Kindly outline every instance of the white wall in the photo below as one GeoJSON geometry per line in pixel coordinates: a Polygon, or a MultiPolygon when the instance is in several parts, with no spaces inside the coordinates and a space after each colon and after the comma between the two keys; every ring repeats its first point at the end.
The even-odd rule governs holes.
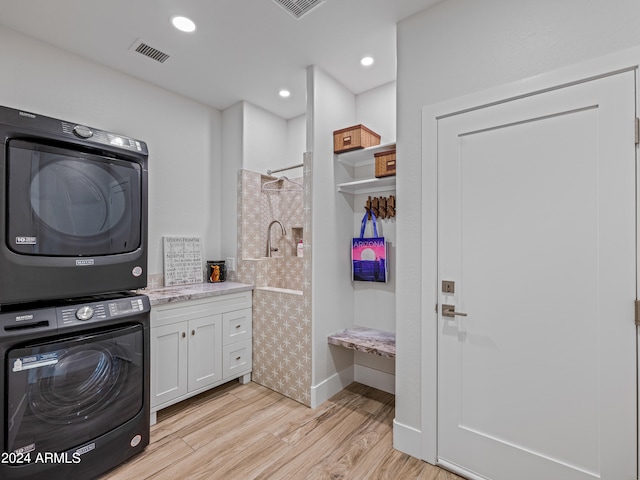
{"type": "MultiPolygon", "coordinates": [[[[353,282],[355,306],[354,324],[395,332],[396,284],[397,271],[395,262],[396,254],[396,218],[391,219],[379,219],[377,223],[379,235],[384,236],[388,245],[389,265],[389,281],[384,283],[353,282]]],[[[396,141],[396,83],[392,82],[356,95],[356,123],[364,125],[380,135],[382,144],[396,141]]],[[[368,194],[360,194],[353,197],[354,210],[354,222],[352,236],[359,234],[368,194]]],[[[375,166],[367,166],[358,168],[358,174],[364,177],[373,177],[375,172],[375,166]]],[[[396,195],[395,190],[371,194],[371,197],[396,195]]],[[[366,235],[371,235],[371,225],[367,225],[366,235]]],[[[361,361],[365,361],[368,357],[360,356],[361,361]]]]}
{"type": "Polygon", "coordinates": [[[396,406],[396,427],[393,440],[397,447],[416,456],[426,448],[417,442],[406,441],[421,428],[421,324],[432,319],[431,310],[436,301],[435,272],[426,272],[430,284],[422,285],[420,266],[423,253],[435,256],[435,245],[422,245],[421,238],[421,110],[423,106],[504,84],[629,47],[640,45],[640,3],[634,0],[587,1],[581,0],[540,0],[535,2],[496,0],[446,0],[398,24],[398,156],[402,161],[397,176],[397,187],[403,201],[398,211],[397,236],[397,264],[398,274],[396,300],[397,333],[396,406]],[[423,291],[425,295],[426,312],[420,311],[423,291]]]}
{"type": "Polygon", "coordinates": [[[352,364],[353,354],[345,349],[330,350],[326,340],[328,335],[352,325],[354,311],[353,292],[350,279],[350,243],[353,212],[346,198],[336,194],[336,182],[346,181],[346,173],[334,164],[332,131],[355,124],[356,114],[355,95],[317,67],[309,67],[308,72],[308,105],[307,114],[309,118],[307,141],[313,154],[312,223],[312,343],[312,407],[316,398],[319,404],[338,389],[336,374],[352,364]]]}
{"type": "Polygon", "coordinates": [[[273,170],[287,166],[286,152],[288,133],[288,126],[286,120],[263,109],[247,102],[243,102],[244,107],[243,122],[243,143],[244,147],[243,158],[243,168],[253,171],[266,174],[267,170],[273,170]]]}
{"type": "Polygon", "coordinates": [[[220,232],[221,112],[172,93],[0,26],[0,104],[127,135],[147,142],[149,147],[149,273],[162,273],[162,235],[196,235],[202,238],[205,258],[219,257],[220,251],[220,232]]]}
{"type": "MultiPolygon", "coordinates": [[[[303,161],[303,154],[306,150],[306,114],[287,120],[287,127],[288,131],[287,138],[286,154],[284,158],[285,163],[284,167],[301,164],[303,161]]],[[[292,169],[281,173],[291,178],[301,178],[303,175],[302,168],[292,169]]]]}
{"type": "MultiPolygon", "coordinates": [[[[238,178],[238,170],[242,169],[243,157],[243,101],[238,103],[222,111],[222,136],[223,140],[222,151],[221,184],[221,223],[220,227],[221,237],[221,254],[220,259],[237,258],[237,214],[238,204],[237,200],[238,178]]],[[[233,274],[229,271],[229,278],[233,280],[233,274]]]]}
{"type": "Polygon", "coordinates": [[[356,121],[363,124],[381,136],[381,144],[385,144],[396,140],[396,82],[391,82],[381,86],[361,93],[356,96],[356,121]]]}

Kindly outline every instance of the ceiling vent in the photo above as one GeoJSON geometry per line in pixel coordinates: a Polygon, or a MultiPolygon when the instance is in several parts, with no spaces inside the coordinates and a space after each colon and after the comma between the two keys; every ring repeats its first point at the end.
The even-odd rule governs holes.
{"type": "Polygon", "coordinates": [[[130,48],[129,50],[134,51],[154,60],[158,62],[163,63],[171,56],[147,44],[140,39],[138,39],[130,48]]]}
{"type": "Polygon", "coordinates": [[[319,6],[327,0],[272,0],[297,19],[299,19],[308,13],[313,9],[319,6]]]}

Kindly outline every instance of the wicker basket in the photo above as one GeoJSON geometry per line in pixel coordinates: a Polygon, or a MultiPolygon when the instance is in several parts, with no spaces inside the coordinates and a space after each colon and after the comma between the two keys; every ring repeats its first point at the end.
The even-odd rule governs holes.
{"type": "Polygon", "coordinates": [[[380,144],[380,135],[360,124],[333,132],[334,138],[334,153],[339,153],[375,146],[380,144]]]}
{"type": "Polygon", "coordinates": [[[375,160],[375,177],[381,177],[392,176],[396,174],[396,149],[386,151],[374,154],[375,160]]]}

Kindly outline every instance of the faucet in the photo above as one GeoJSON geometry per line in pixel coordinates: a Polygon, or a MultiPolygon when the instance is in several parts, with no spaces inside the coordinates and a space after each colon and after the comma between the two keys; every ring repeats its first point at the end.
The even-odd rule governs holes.
{"type": "Polygon", "coordinates": [[[271,227],[276,223],[280,225],[282,233],[282,235],[286,235],[286,232],[284,227],[280,221],[276,220],[274,220],[269,224],[267,232],[267,237],[266,256],[268,257],[272,257],[271,252],[279,250],[276,248],[272,248],[271,245],[271,227]]]}

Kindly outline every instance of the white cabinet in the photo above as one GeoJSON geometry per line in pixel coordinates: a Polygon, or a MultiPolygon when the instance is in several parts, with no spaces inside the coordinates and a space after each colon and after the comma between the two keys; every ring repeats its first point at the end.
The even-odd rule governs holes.
{"type": "Polygon", "coordinates": [[[252,291],[246,291],[202,299],[171,303],[151,307],[151,401],[152,423],[156,422],[154,412],[237,377],[248,382],[252,366],[252,291]]]}

